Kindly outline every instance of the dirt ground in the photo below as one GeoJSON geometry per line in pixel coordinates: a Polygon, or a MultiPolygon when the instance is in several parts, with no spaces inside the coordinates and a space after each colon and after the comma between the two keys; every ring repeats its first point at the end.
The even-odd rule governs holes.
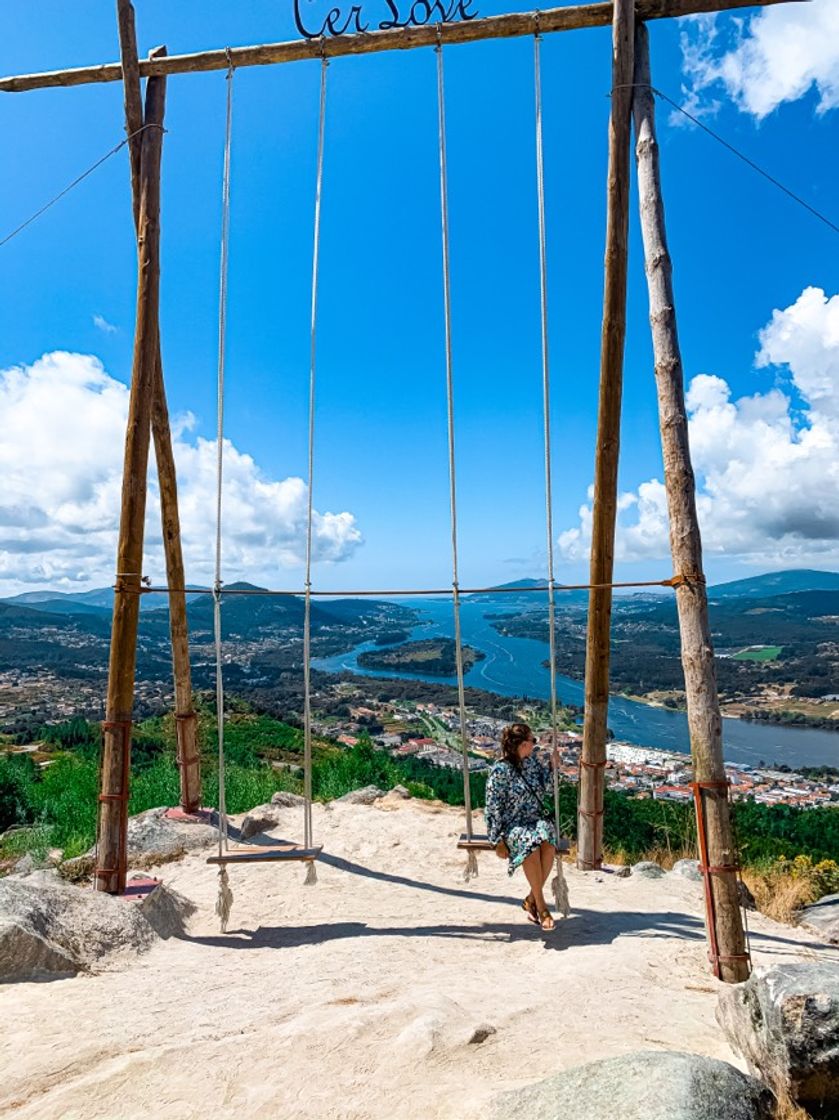
{"type": "MultiPolygon", "coordinates": [[[[709,974],[703,929],[701,885],[669,875],[656,881],[567,871],[573,914],[548,935],[526,922],[519,905],[526,886],[490,853],[481,856],[480,877],[466,885],[462,881],[463,857],[454,846],[463,823],[454,810],[390,798],[373,806],[316,806],[315,835],[325,848],[316,886],[303,886],[304,868],[296,863],[230,867],[235,902],[228,934],[220,934],[215,916],[216,871],[199,853],[159,869],[159,877],[199,906],[186,938],[161,942],[147,954],[91,976],[0,987],[0,1114],[27,1120],[127,1120],[151,1116],[204,1119],[219,1110],[252,1120],[389,1120],[393,1117],[478,1119],[493,1094],[592,1059],[641,1049],[685,1050],[740,1063],[714,1021],[718,984],[709,974]]],[[[806,934],[756,915],[751,920],[755,964],[839,956],[806,934]]],[[[275,836],[296,837],[302,829],[299,810],[289,810],[275,836]]]]}

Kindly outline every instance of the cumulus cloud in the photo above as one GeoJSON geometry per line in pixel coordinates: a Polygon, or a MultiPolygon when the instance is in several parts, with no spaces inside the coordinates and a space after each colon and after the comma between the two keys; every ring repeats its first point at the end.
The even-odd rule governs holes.
{"type": "MultiPolygon", "coordinates": [[[[697,500],[705,553],[723,555],[769,566],[839,563],[839,294],[829,298],[820,288],[806,288],[792,306],[776,311],[760,333],[756,367],[780,367],[781,386],[734,400],[727,381],[705,373],[692,378],[687,395],[691,448],[698,483],[697,500]]],[[[660,480],[652,479],[621,496],[616,553],[619,560],[634,561],[668,556],[666,493],[660,480]]],[[[559,547],[566,559],[579,560],[587,556],[591,537],[591,494],[579,512],[579,524],[560,535],[559,547]]]]}
{"type": "Polygon", "coordinates": [[[785,102],[798,100],[815,87],[818,98],[816,110],[820,115],[839,106],[839,4],[834,0],[812,0],[806,4],[783,4],[764,9],[746,21],[736,18],[720,21],[717,15],[704,15],[684,20],[680,35],[685,82],[683,89],[685,107],[696,115],[715,111],[720,106],[713,93],[724,91],[742,111],[749,113],[760,121],[785,102]]]}
{"type": "MultiPolygon", "coordinates": [[[[0,371],[0,477],[0,585],[6,593],[34,585],[70,589],[112,582],[119,515],[124,430],[127,416],[128,388],[108,374],[99,360],[92,356],[54,351],[32,364],[0,371]]],[[[224,570],[226,579],[268,580],[277,568],[298,565],[304,555],[307,488],[302,478],[271,479],[250,456],[227,441],[225,448],[224,515],[224,570]]],[[[173,420],[173,444],[179,479],[181,524],[187,578],[192,582],[209,582],[212,574],[215,515],[215,442],[192,436],[195,419],[189,413],[173,420]]],[[[351,513],[314,513],[315,560],[334,562],[345,560],[360,544],[362,538],[351,513]]],[[[160,580],[164,571],[158,491],[151,469],[146,530],[146,573],[160,580]]]]}

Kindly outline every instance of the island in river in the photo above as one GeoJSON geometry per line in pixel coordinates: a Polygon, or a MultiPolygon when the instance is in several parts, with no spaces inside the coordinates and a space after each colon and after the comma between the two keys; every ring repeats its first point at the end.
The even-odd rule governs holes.
{"type": "MultiPolygon", "coordinates": [[[[443,676],[453,676],[456,672],[456,647],[453,639],[438,637],[409,642],[391,648],[369,650],[358,655],[358,664],[367,669],[377,669],[398,670],[443,676]]],[[[475,664],[485,658],[484,652],[464,644],[462,651],[464,674],[472,669],[475,664]]]]}

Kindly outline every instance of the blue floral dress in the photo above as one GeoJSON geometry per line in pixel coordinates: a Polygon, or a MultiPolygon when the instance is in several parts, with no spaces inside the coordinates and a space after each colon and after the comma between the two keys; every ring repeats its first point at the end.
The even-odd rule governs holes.
{"type": "Polygon", "coordinates": [[[552,774],[549,766],[532,754],[522,762],[520,771],[503,759],[494,765],[487,783],[485,815],[489,841],[496,846],[503,838],[510,851],[508,874],[512,875],[532,851],[545,841],[556,846],[557,840],[554,822],[546,818],[543,806],[544,798],[549,795],[552,785],[552,774]]]}

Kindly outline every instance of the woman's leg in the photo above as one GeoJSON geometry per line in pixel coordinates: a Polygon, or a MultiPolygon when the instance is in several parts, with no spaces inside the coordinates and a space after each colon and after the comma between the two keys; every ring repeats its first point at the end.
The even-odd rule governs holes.
{"type": "Polygon", "coordinates": [[[546,908],[543,890],[545,878],[543,874],[541,850],[541,846],[532,851],[521,864],[531,889],[531,893],[535,903],[538,913],[543,912],[546,908]]]}
{"type": "Polygon", "coordinates": [[[542,842],[540,846],[540,855],[542,875],[542,883],[546,884],[553,870],[556,850],[554,845],[547,842],[542,842]]]}

